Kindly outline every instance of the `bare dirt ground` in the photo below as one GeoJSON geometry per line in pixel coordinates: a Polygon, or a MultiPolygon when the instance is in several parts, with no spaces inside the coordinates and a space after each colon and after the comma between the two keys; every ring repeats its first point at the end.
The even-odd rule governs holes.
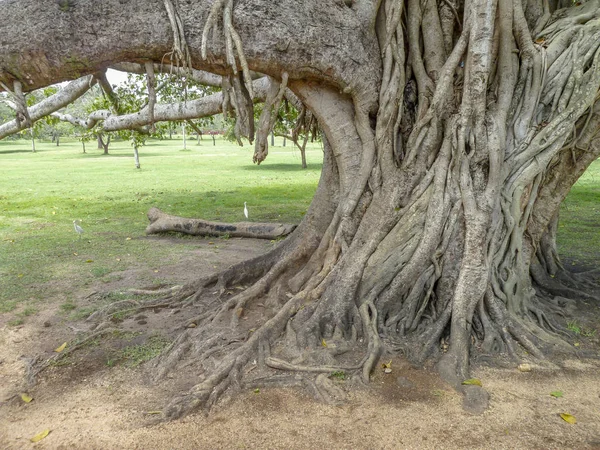
{"type": "MultiPolygon", "coordinates": [[[[392,361],[392,373],[376,372],[370,387],[348,389],[348,400],[335,406],[318,403],[301,390],[273,388],[238,392],[224,399],[206,416],[200,412],[174,422],[155,423],[155,412],[162,409],[174,392],[184,392],[197,381],[188,371],[172,375],[158,385],[150,382],[148,363],[133,368],[123,364],[110,364],[110,345],[92,347],[59,365],[49,368],[33,388],[23,388],[25,357],[40,355],[47,357],[63,342],[74,339],[83,322],[69,323],[59,311],[60,299],[48,299],[47,307],[20,327],[10,327],[0,321],[0,449],[147,449],[342,448],[363,449],[518,448],[531,449],[600,448],[600,361],[573,357],[555,366],[534,364],[530,372],[519,372],[516,367],[496,368],[480,366],[474,368],[473,376],[479,378],[490,395],[490,408],[481,416],[472,416],[462,410],[462,397],[441,381],[433,370],[414,368],[398,357],[392,361]],[[35,445],[29,439],[47,428],[51,433],[35,445]],[[577,419],[576,425],[561,420],[560,413],[569,413],[577,419]],[[27,404],[15,395],[26,391],[34,400],[27,404]],[[549,393],[561,390],[563,396],[555,399],[549,393]]],[[[161,278],[174,284],[192,280],[200,273],[219,269],[241,259],[260,254],[270,248],[269,242],[231,239],[220,243],[220,251],[217,255],[208,244],[187,253],[175,264],[161,268],[161,278]]],[[[125,273],[111,285],[101,284],[75,290],[77,298],[83,299],[96,290],[116,290],[142,286],[155,275],[141,264],[125,273]]],[[[148,330],[166,330],[187,313],[183,310],[178,314],[148,314],[143,321],[148,330]]],[[[578,308],[579,320],[598,329],[599,305],[581,304],[578,308]]],[[[578,339],[581,349],[598,348],[598,336],[578,339]]],[[[162,238],[162,244],[169,244],[169,238],[162,238]]]]}

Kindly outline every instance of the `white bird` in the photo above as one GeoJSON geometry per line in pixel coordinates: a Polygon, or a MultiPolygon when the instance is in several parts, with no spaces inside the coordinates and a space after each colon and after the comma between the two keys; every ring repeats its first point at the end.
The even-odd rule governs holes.
{"type": "Polygon", "coordinates": [[[80,239],[81,237],[81,236],[84,231],[82,227],[77,224],[77,222],[80,222],[80,220],[74,220],[73,223],[75,231],[78,233],[80,239]]]}
{"type": "Polygon", "coordinates": [[[249,217],[248,212],[247,206],[246,203],[248,202],[244,202],[244,214],[247,219],[248,219],[248,215],[249,217]]]}

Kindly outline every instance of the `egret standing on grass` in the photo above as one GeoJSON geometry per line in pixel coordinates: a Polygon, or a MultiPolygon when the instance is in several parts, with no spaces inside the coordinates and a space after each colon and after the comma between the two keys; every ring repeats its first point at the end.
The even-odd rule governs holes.
{"type": "Polygon", "coordinates": [[[79,220],[74,220],[73,223],[75,231],[78,233],[80,239],[82,234],[84,232],[83,228],[78,225],[77,222],[82,222],[79,220]]]}
{"type": "Polygon", "coordinates": [[[248,211],[246,203],[248,202],[244,202],[244,214],[246,218],[247,220],[248,218],[248,211]]]}

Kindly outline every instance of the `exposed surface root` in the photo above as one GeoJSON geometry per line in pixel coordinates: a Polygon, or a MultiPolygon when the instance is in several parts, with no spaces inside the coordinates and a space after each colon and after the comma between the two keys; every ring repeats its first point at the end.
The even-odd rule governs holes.
{"type": "Polygon", "coordinates": [[[96,331],[93,333],[80,340],[76,340],[72,343],[68,343],[66,347],[52,357],[40,362],[36,359],[33,363],[28,365],[26,373],[26,379],[28,384],[31,385],[35,384],[37,376],[48,367],[67,357],[96,339],[106,335],[111,334],[117,331],[117,328],[104,327],[100,330],[96,331]]]}

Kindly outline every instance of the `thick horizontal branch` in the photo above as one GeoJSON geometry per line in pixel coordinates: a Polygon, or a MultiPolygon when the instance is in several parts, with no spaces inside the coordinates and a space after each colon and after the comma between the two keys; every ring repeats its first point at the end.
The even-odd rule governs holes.
{"type": "MultiPolygon", "coordinates": [[[[171,74],[188,77],[199,84],[208,86],[221,87],[222,77],[212,73],[200,70],[192,69],[187,69],[183,67],[178,67],[167,64],[162,64],[154,63],[154,73],[171,74]]],[[[112,65],[110,68],[118,71],[139,74],[146,74],[145,66],[141,64],[124,62],[112,65]]]]}
{"type": "MultiPolygon", "coordinates": [[[[94,83],[93,76],[90,75],[79,79],[70,83],[58,92],[28,109],[30,118],[32,122],[39,120],[68,105],[77,99],[92,87],[94,83]]],[[[18,123],[16,119],[0,125],[0,139],[19,132],[27,128],[24,122],[18,123]]]]}
{"type": "MultiPolygon", "coordinates": [[[[169,121],[181,121],[212,116],[222,112],[223,104],[223,93],[217,93],[198,99],[185,102],[168,104],[159,104],[154,107],[154,122],[169,121]]],[[[104,120],[101,126],[104,131],[115,131],[139,128],[149,124],[149,117],[147,113],[147,107],[135,113],[120,115],[116,115],[106,110],[95,111],[87,119],[75,118],[68,115],[54,114],[61,120],[92,129],[99,121],[104,120]]],[[[268,82],[267,77],[254,81],[255,102],[262,102],[266,96],[268,82]]]]}
{"type": "MultiPolygon", "coordinates": [[[[173,50],[173,28],[163,0],[98,1],[94,0],[79,0],[64,7],[63,2],[49,0],[2,1],[3,25],[0,29],[0,80],[8,86],[18,79],[28,91],[102,70],[122,61],[153,61],[160,64],[173,50]],[[32,12],[31,23],[24,23],[23,11],[32,12]],[[139,18],[132,27],[132,18],[139,18]]],[[[312,1],[308,2],[249,0],[236,5],[232,19],[250,70],[277,78],[287,71],[291,80],[313,80],[327,83],[360,97],[372,110],[376,107],[382,71],[380,52],[373,25],[373,2],[356,2],[356,9],[332,7],[331,2],[312,1]],[[274,26],[264,27],[265,22],[274,26]]],[[[202,58],[203,30],[215,2],[178,2],[177,8],[193,68],[221,74],[229,73],[221,30],[211,34],[206,43],[208,58],[202,58]]]]}
{"type": "Polygon", "coordinates": [[[89,129],[93,128],[98,122],[104,120],[112,115],[111,111],[105,110],[100,110],[92,112],[87,119],[83,119],[75,117],[69,114],[64,114],[56,112],[52,113],[52,116],[57,118],[62,121],[70,123],[74,125],[89,129]]]}
{"type": "Polygon", "coordinates": [[[151,208],[148,214],[150,223],[146,230],[146,234],[154,234],[168,232],[177,232],[197,236],[221,236],[240,237],[264,239],[276,239],[290,234],[297,226],[292,224],[270,223],[255,223],[247,222],[233,223],[211,222],[198,219],[184,218],[166,214],[156,208],[151,208]]]}

